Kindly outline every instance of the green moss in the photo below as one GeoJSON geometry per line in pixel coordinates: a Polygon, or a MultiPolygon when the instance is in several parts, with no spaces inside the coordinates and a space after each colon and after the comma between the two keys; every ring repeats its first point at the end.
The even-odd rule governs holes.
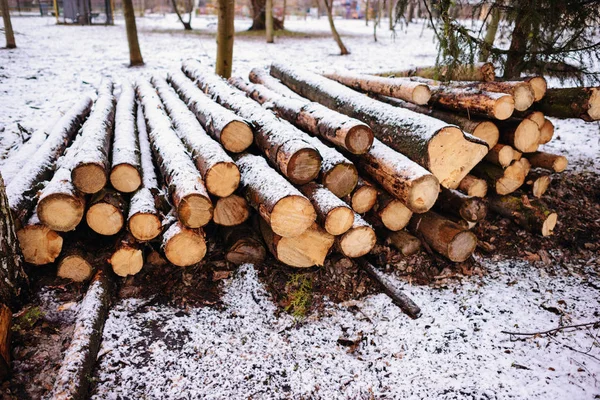
{"type": "Polygon", "coordinates": [[[44,315],[44,314],[39,307],[33,307],[26,312],[19,316],[14,322],[12,329],[13,331],[28,330],[32,328],[44,315]]]}
{"type": "Polygon", "coordinates": [[[286,311],[290,312],[295,319],[300,320],[305,318],[309,310],[312,300],[313,287],[312,276],[308,274],[294,274],[286,285],[286,291],[288,294],[286,311]]]}

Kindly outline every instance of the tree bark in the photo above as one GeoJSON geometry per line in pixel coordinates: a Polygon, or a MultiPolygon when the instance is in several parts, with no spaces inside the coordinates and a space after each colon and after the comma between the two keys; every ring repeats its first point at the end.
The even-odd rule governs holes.
{"type": "Polygon", "coordinates": [[[274,43],[273,26],[273,0],[266,0],[265,12],[266,38],[266,42],[269,43],[274,43]]]}
{"type": "Polygon", "coordinates": [[[561,155],[557,155],[549,153],[543,152],[537,152],[529,154],[523,154],[531,164],[532,168],[541,168],[555,172],[563,172],[566,168],[568,164],[567,158],[561,155]]]}
{"type": "Polygon", "coordinates": [[[386,239],[386,244],[391,245],[401,252],[405,256],[410,256],[417,253],[421,248],[421,241],[414,236],[403,230],[395,232],[391,232],[386,239]]]}
{"type": "MultiPolygon", "coordinates": [[[[266,4],[267,0],[251,0],[252,16],[253,22],[251,26],[248,30],[251,31],[258,31],[266,29],[266,4]]],[[[283,23],[280,19],[273,18],[274,31],[275,30],[283,29],[283,23]]]]}
{"type": "Polygon", "coordinates": [[[132,0],[123,0],[123,9],[126,28],[130,59],[130,66],[136,66],[143,65],[144,63],[139,44],[134,9],[132,0]]]}
{"type": "Polygon", "coordinates": [[[12,317],[12,312],[8,306],[4,304],[0,304],[0,378],[4,380],[7,379],[10,373],[11,357],[11,339],[12,317]]]}
{"type": "Polygon", "coordinates": [[[329,23],[330,27],[333,37],[337,44],[340,50],[340,55],[346,55],[350,54],[350,53],[343,43],[339,34],[335,26],[333,18],[333,0],[321,0],[324,2],[326,9],[329,23]]]}
{"type": "Polygon", "coordinates": [[[460,65],[454,68],[450,76],[446,67],[439,67],[433,66],[419,67],[407,70],[378,72],[373,75],[395,77],[412,77],[414,76],[429,79],[434,79],[442,81],[456,80],[463,81],[495,81],[495,69],[492,63],[476,63],[473,65],[460,65]]]}
{"type": "Polygon", "coordinates": [[[262,239],[252,227],[249,223],[245,223],[234,228],[222,228],[219,233],[225,248],[225,259],[235,265],[241,265],[247,263],[257,265],[262,263],[266,257],[266,250],[262,239]]]}
{"type": "Polygon", "coordinates": [[[480,62],[484,62],[488,61],[489,57],[489,49],[493,47],[500,20],[501,15],[501,11],[499,7],[492,5],[493,9],[491,12],[491,19],[488,24],[482,47],[481,48],[479,59],[480,62]]]}
{"type": "Polygon", "coordinates": [[[319,75],[288,67],[274,62],[271,66],[271,74],[278,78],[299,94],[352,117],[357,118],[371,126],[376,137],[383,142],[433,173],[444,187],[455,188],[465,174],[485,156],[488,150],[485,142],[461,131],[455,127],[446,125],[438,120],[374,100],[319,75]]]}
{"type": "Polygon", "coordinates": [[[329,190],[322,186],[313,182],[300,187],[301,192],[310,200],[317,214],[317,220],[321,226],[330,234],[335,236],[343,234],[351,228],[354,222],[354,213],[350,207],[329,190]]]}
{"type": "Polygon", "coordinates": [[[5,35],[6,41],[6,48],[17,48],[16,43],[10,17],[9,9],[8,0],[0,0],[0,4],[3,18],[5,35]]]}
{"type": "Polygon", "coordinates": [[[217,44],[217,51],[215,69],[215,73],[225,78],[231,77],[232,67],[233,46],[235,33],[234,23],[235,0],[218,0],[218,9],[217,44]]]}
{"type": "Polygon", "coordinates": [[[20,175],[26,164],[30,161],[46,139],[51,131],[53,126],[49,126],[45,128],[37,130],[32,134],[28,141],[21,145],[18,149],[11,153],[9,157],[0,166],[0,171],[4,179],[5,185],[8,186],[14,177],[20,175]]]}
{"type": "Polygon", "coordinates": [[[183,20],[183,19],[178,9],[177,2],[177,0],[171,0],[173,8],[178,18],[184,27],[184,30],[192,30],[191,23],[191,17],[192,19],[191,10],[189,13],[189,17],[187,22],[183,20]]]}
{"type": "Polygon", "coordinates": [[[438,201],[439,208],[444,212],[460,217],[466,221],[471,222],[478,222],[484,219],[487,213],[487,207],[482,198],[463,194],[456,190],[442,188],[438,201]]]}
{"type": "Polygon", "coordinates": [[[576,87],[572,88],[562,88],[548,89],[544,98],[534,105],[534,109],[541,111],[547,116],[559,118],[580,118],[589,122],[591,121],[600,120],[600,87],[576,87]]]}
{"type": "Polygon", "coordinates": [[[527,230],[534,233],[540,233],[544,236],[548,236],[552,234],[557,221],[557,214],[547,209],[545,205],[538,200],[525,200],[527,196],[520,197],[510,196],[501,196],[491,195],[488,200],[490,209],[495,212],[507,218],[509,218],[522,227],[527,230]]]}
{"type": "Polygon", "coordinates": [[[277,79],[270,75],[268,71],[263,68],[256,67],[251,70],[249,74],[249,78],[250,82],[262,85],[271,90],[271,91],[287,98],[291,98],[296,100],[305,101],[309,101],[305,98],[300,96],[293,91],[277,79]]]}
{"type": "Polygon", "coordinates": [[[511,36],[511,42],[504,68],[504,79],[514,79],[519,78],[524,68],[524,57],[527,50],[528,42],[528,37],[530,33],[530,28],[531,24],[529,20],[530,16],[529,17],[530,10],[523,4],[517,7],[517,15],[514,22],[514,27],[511,36]]]}

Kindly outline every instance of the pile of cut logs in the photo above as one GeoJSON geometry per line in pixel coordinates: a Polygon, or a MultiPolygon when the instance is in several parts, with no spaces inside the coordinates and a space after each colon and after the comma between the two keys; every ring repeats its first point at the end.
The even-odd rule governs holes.
{"type": "Polygon", "coordinates": [[[536,150],[552,138],[554,127],[545,115],[600,119],[600,92],[598,88],[548,89],[542,76],[514,82],[495,82],[489,64],[472,67],[464,77],[481,80],[441,82],[419,77],[385,77],[341,71],[320,75],[280,64],[250,72],[250,82],[238,77],[225,81],[194,61],[186,61],[179,71],[131,83],[122,82],[117,102],[112,81],[104,81],[94,101],[86,95],[46,128],[33,133],[30,139],[0,165],[25,261],[37,266],[57,262],[57,275],[77,281],[89,279],[93,271],[89,243],[95,236],[76,234],[82,230],[114,238],[114,248],[105,257],[119,276],[135,275],[143,267],[145,250],[154,245],[174,265],[187,266],[200,262],[207,252],[207,236],[223,245],[226,259],[235,264],[264,261],[267,248],[278,261],[294,267],[321,265],[332,251],[353,259],[367,255],[379,239],[408,255],[418,251],[422,243],[456,263],[471,257],[478,241],[470,229],[485,217],[488,209],[507,217],[531,232],[549,236],[558,219],[540,200],[551,181],[551,174],[566,169],[566,158],[536,150]]]}

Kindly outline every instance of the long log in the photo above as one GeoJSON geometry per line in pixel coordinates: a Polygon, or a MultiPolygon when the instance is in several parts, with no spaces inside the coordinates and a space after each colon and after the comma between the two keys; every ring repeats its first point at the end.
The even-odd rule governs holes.
{"type": "Polygon", "coordinates": [[[36,202],[36,196],[42,182],[50,179],[55,169],[58,159],[63,153],[89,113],[93,103],[89,96],[84,96],[71,107],[57,123],[31,160],[26,163],[23,169],[12,181],[6,189],[10,206],[17,225],[24,223],[32,213],[36,202]]]}
{"type": "Polygon", "coordinates": [[[520,161],[513,161],[509,166],[504,169],[503,168],[487,162],[483,162],[476,166],[472,171],[473,175],[485,180],[489,187],[494,188],[495,192],[501,195],[509,194],[515,191],[524,184],[527,172],[523,165],[520,161]]]}
{"type": "Polygon", "coordinates": [[[172,203],[177,211],[177,216],[184,225],[192,229],[204,226],[212,219],[213,207],[200,173],[196,168],[190,156],[172,128],[171,123],[155,91],[147,80],[139,80],[137,86],[137,92],[142,104],[150,141],[154,155],[170,193],[172,203]]]}
{"type": "MultiPolygon", "coordinates": [[[[246,92],[253,99],[273,111],[280,117],[287,120],[307,132],[354,154],[363,154],[371,147],[373,139],[373,133],[369,126],[358,120],[338,113],[318,103],[303,99],[297,96],[291,98],[284,95],[280,92],[276,92],[260,84],[250,84],[239,78],[230,78],[229,82],[237,88],[246,92]]],[[[288,88],[280,84],[289,92],[288,88]]]]}
{"type": "Polygon", "coordinates": [[[226,150],[234,153],[238,153],[244,151],[252,144],[253,138],[253,134],[252,130],[246,121],[231,111],[214,102],[180,71],[169,73],[167,79],[186,103],[206,131],[211,137],[219,142],[226,150]]]}
{"type": "Polygon", "coordinates": [[[375,96],[376,99],[397,107],[401,107],[422,114],[430,116],[448,123],[456,125],[464,131],[474,136],[483,140],[487,143],[489,148],[493,148],[498,143],[499,135],[499,131],[496,125],[492,121],[480,118],[476,118],[468,117],[452,112],[441,110],[431,107],[422,106],[386,96],[375,96]]]}
{"type": "Polygon", "coordinates": [[[548,236],[552,234],[557,222],[557,214],[548,209],[545,205],[538,200],[525,200],[526,196],[521,197],[511,196],[501,196],[491,195],[488,200],[490,209],[495,212],[507,218],[509,218],[522,227],[527,230],[534,233],[540,233],[544,236],[548,236]]]}
{"type": "Polygon", "coordinates": [[[110,168],[109,157],[113,130],[115,110],[115,99],[113,95],[113,86],[112,81],[108,80],[102,83],[98,91],[98,97],[89,118],[82,127],[83,142],[79,151],[75,158],[72,172],[72,180],[76,188],[84,193],[92,194],[101,190],[107,184],[110,168]]]}
{"type": "Polygon", "coordinates": [[[273,232],[268,223],[261,218],[260,221],[260,229],[268,249],[278,261],[293,267],[304,268],[315,266],[322,266],[329,251],[335,241],[334,236],[329,234],[315,223],[313,224],[300,235],[293,237],[282,237],[273,232]]]}
{"type": "Polygon", "coordinates": [[[192,155],[196,165],[202,176],[208,192],[218,197],[226,197],[232,194],[238,187],[240,178],[239,170],[234,162],[221,146],[206,133],[194,115],[179,98],[173,88],[171,88],[165,79],[154,76],[152,81],[172,121],[178,136],[192,155]]]}
{"type": "Polygon", "coordinates": [[[96,268],[94,264],[94,255],[89,252],[85,249],[85,242],[78,240],[67,240],[62,251],[60,258],[57,263],[57,276],[64,279],[68,279],[75,282],[84,282],[91,278],[96,268]]]}
{"type": "Polygon", "coordinates": [[[437,179],[425,169],[376,139],[371,148],[366,154],[356,157],[357,166],[412,211],[419,213],[429,210],[436,201],[440,186],[437,179]]]}
{"type": "Polygon", "coordinates": [[[515,100],[511,95],[507,94],[484,91],[474,88],[468,88],[452,87],[444,85],[434,85],[430,82],[430,87],[432,94],[429,103],[430,105],[447,109],[469,115],[473,114],[490,118],[497,120],[504,120],[508,118],[512,115],[515,108],[515,100]]]}
{"type": "Polygon", "coordinates": [[[448,189],[443,188],[438,199],[439,208],[444,212],[458,216],[469,222],[477,222],[485,219],[487,212],[487,207],[482,198],[466,195],[456,190],[448,189]]]}
{"type": "Polygon", "coordinates": [[[373,211],[386,228],[392,231],[397,231],[403,229],[409,222],[412,216],[413,212],[400,201],[391,196],[386,191],[380,191],[378,196],[377,203],[373,209],[373,211]]]}
{"type": "Polygon", "coordinates": [[[376,244],[376,235],[374,229],[361,217],[355,213],[353,215],[353,223],[349,230],[336,238],[336,246],[340,253],[347,257],[352,258],[362,257],[370,252],[376,244]]]}
{"type": "Polygon", "coordinates": [[[532,168],[541,168],[552,171],[557,172],[561,172],[565,170],[568,164],[567,158],[563,156],[544,152],[536,152],[529,154],[523,154],[531,164],[532,168]]]}
{"type": "Polygon", "coordinates": [[[73,333],[73,337],[66,351],[53,388],[50,398],[57,400],[65,400],[70,399],[79,400],[86,398],[91,375],[96,361],[102,338],[103,327],[110,307],[112,293],[114,289],[110,278],[105,270],[99,270],[92,280],[80,305],[73,333]]]}
{"type": "Polygon", "coordinates": [[[559,88],[547,89],[545,97],[534,105],[535,109],[541,111],[547,116],[559,118],[580,118],[588,122],[600,119],[600,87],[575,87],[573,88],[559,88]]]}
{"type": "Polygon", "coordinates": [[[139,144],[136,132],[136,109],[135,92],[130,82],[124,81],[122,85],[122,90],[118,101],[116,107],[114,129],[114,137],[112,147],[112,157],[110,177],[110,181],[113,187],[120,192],[131,193],[137,190],[142,183],[139,144]]]}
{"type": "Polygon", "coordinates": [[[123,227],[125,223],[125,217],[127,214],[128,203],[121,193],[111,188],[104,188],[93,195],[89,201],[89,207],[86,213],[86,221],[89,227],[98,234],[109,236],[117,234],[123,227]]]}
{"type": "Polygon", "coordinates": [[[22,254],[26,262],[35,265],[43,265],[54,262],[61,252],[63,245],[63,237],[55,231],[42,224],[35,212],[18,232],[17,230],[17,235],[22,254]]]}
{"type": "Polygon", "coordinates": [[[325,73],[322,75],[356,90],[397,98],[412,103],[419,105],[426,105],[431,97],[431,92],[428,86],[422,83],[403,79],[387,78],[363,74],[347,70],[336,70],[335,72],[325,73]]]}
{"type": "Polygon", "coordinates": [[[162,237],[161,248],[169,261],[176,266],[185,267],[195,264],[201,261],[206,254],[207,248],[205,240],[205,234],[201,228],[190,229],[180,222],[175,216],[172,211],[163,221],[164,231],[162,237]]]}
{"type": "Polygon", "coordinates": [[[421,241],[414,236],[403,230],[395,232],[391,232],[387,235],[386,240],[386,244],[391,245],[401,252],[405,256],[410,256],[417,253],[421,248],[421,241]]]}
{"type": "Polygon", "coordinates": [[[351,194],[342,198],[347,204],[351,206],[354,211],[359,214],[364,214],[373,208],[377,202],[378,192],[377,188],[375,188],[373,184],[364,179],[359,176],[357,184],[355,188],[351,194]]]}
{"type": "Polygon", "coordinates": [[[330,234],[335,236],[343,234],[351,228],[354,222],[354,213],[351,208],[328,189],[314,182],[301,186],[299,189],[311,202],[317,214],[317,220],[322,227],[330,234]]]}
{"type": "Polygon", "coordinates": [[[316,213],[314,207],[306,197],[269,166],[264,158],[248,154],[245,154],[237,158],[236,162],[241,172],[241,186],[246,198],[250,204],[270,226],[275,234],[285,237],[293,237],[301,234],[312,225],[316,218],[316,213]]]}
{"type": "Polygon", "coordinates": [[[156,205],[156,197],[158,193],[158,184],[145,122],[142,107],[137,107],[137,128],[140,153],[140,162],[142,178],[142,187],[136,191],[130,200],[129,211],[127,219],[127,224],[129,232],[139,241],[149,241],[159,236],[162,231],[162,223],[160,215],[156,205]]]}
{"type": "Polygon", "coordinates": [[[144,264],[144,259],[142,247],[130,233],[124,233],[116,242],[115,250],[108,260],[115,274],[119,276],[124,277],[137,274],[142,268],[144,264]]]}
{"type": "Polygon", "coordinates": [[[266,250],[262,240],[255,230],[247,222],[234,228],[230,227],[221,229],[219,233],[225,248],[225,259],[230,262],[238,266],[246,263],[250,263],[256,265],[262,263],[266,256],[266,250]]]}
{"type": "Polygon", "coordinates": [[[411,220],[410,225],[410,229],[423,239],[431,248],[450,260],[456,262],[462,262],[469,258],[475,250],[477,242],[476,236],[471,232],[463,228],[457,224],[431,211],[423,214],[415,214],[411,220]]]}
{"type": "Polygon", "coordinates": [[[232,193],[232,195],[217,199],[214,210],[214,215],[213,219],[216,224],[224,226],[235,226],[244,223],[250,216],[251,210],[245,198],[232,193]]]}
{"type": "Polygon", "coordinates": [[[476,63],[472,65],[460,65],[451,70],[446,67],[429,66],[417,67],[406,70],[379,72],[375,75],[384,76],[407,77],[417,76],[422,78],[435,79],[445,81],[451,80],[470,81],[495,81],[495,69],[492,63],[485,62],[483,63],[476,63]]]}
{"type": "Polygon", "coordinates": [[[376,137],[383,142],[433,173],[444,187],[455,188],[466,173],[484,157],[488,150],[485,142],[433,118],[402,109],[371,99],[340,84],[316,74],[274,63],[271,67],[271,73],[299,94],[352,117],[357,118],[371,126],[376,137]]]}
{"type": "Polygon", "coordinates": [[[306,101],[306,98],[300,96],[285,85],[281,81],[274,77],[270,75],[268,70],[266,69],[256,67],[251,70],[249,74],[249,80],[253,83],[262,85],[274,92],[284,96],[288,98],[296,99],[297,100],[306,101]]]}
{"type": "Polygon", "coordinates": [[[234,88],[212,73],[203,70],[199,63],[192,61],[185,61],[182,68],[186,74],[195,80],[197,84],[216,101],[252,122],[255,128],[255,143],[277,169],[294,184],[305,184],[316,178],[321,168],[321,157],[318,152],[306,139],[311,138],[306,134],[285,121],[278,119],[275,115],[247,97],[244,92],[234,88]]]}

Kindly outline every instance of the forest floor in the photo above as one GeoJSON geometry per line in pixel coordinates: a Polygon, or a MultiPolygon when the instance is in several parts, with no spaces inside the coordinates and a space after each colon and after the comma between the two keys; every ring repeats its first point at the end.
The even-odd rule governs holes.
{"type": "MultiPolygon", "coordinates": [[[[481,245],[472,260],[456,265],[424,253],[405,259],[384,246],[378,248],[390,278],[422,307],[422,317],[411,321],[361,272],[330,261],[324,268],[295,271],[270,261],[261,266],[246,265],[234,270],[223,262],[219,247],[212,246],[204,262],[185,270],[167,264],[154,252],[140,274],[120,282],[120,290],[104,330],[103,342],[92,382],[91,396],[96,399],[119,398],[277,398],[594,399],[600,398],[600,324],[580,329],[565,329],[553,335],[540,334],[518,337],[502,331],[535,333],[562,326],[600,321],[600,123],[555,119],[555,139],[544,148],[567,155],[571,164],[566,172],[555,177],[545,201],[560,214],[554,237],[542,238],[528,234],[506,219],[493,216],[475,229],[481,245]]],[[[81,92],[90,92],[105,75],[117,80],[177,68],[183,59],[196,58],[209,65],[214,64],[216,19],[194,18],[192,34],[183,32],[173,15],[138,18],[141,45],[146,67],[127,69],[128,53],[123,20],[110,27],[56,26],[52,18],[13,18],[18,50],[0,50],[0,122],[6,127],[1,142],[5,147],[19,142],[17,123],[28,129],[41,127],[60,108],[66,108],[81,92]]],[[[394,38],[386,28],[378,29],[378,42],[374,42],[372,27],[366,28],[363,21],[337,21],[351,56],[339,57],[325,20],[288,20],[288,31],[269,46],[260,36],[243,32],[250,21],[235,21],[238,31],[234,53],[234,74],[245,76],[251,68],[274,60],[292,62],[307,68],[342,67],[369,70],[401,69],[434,63],[436,52],[431,31],[419,23],[397,30],[394,38]]],[[[15,319],[13,378],[2,385],[4,398],[42,398],[51,388],[62,353],[69,343],[72,326],[85,287],[55,280],[53,266],[29,270],[34,296],[15,319]]]]}

